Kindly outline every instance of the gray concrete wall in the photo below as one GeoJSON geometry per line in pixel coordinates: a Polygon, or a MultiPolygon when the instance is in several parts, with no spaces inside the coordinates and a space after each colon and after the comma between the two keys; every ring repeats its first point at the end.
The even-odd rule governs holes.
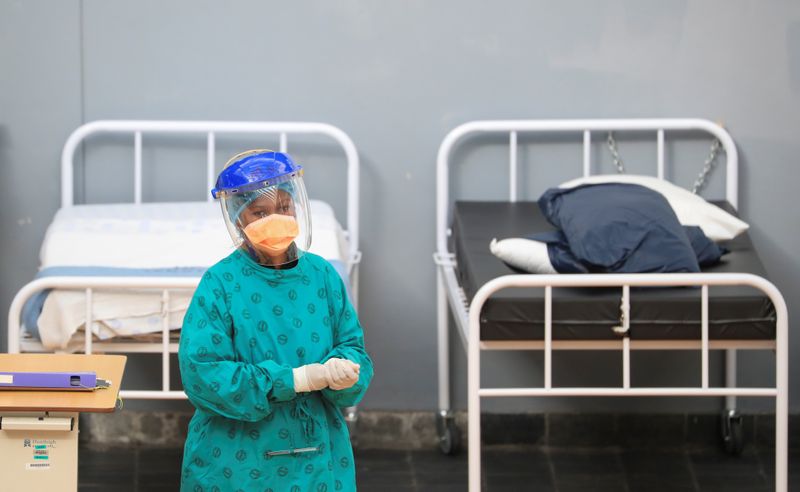
{"type": "MultiPolygon", "coordinates": [[[[434,161],[441,138],[456,125],[473,119],[603,117],[701,117],[724,121],[738,143],[741,157],[740,208],[771,277],[789,301],[792,320],[800,317],[796,302],[800,288],[798,217],[790,200],[797,194],[800,114],[800,5],[790,0],[768,2],[732,1],[512,1],[370,2],[361,0],[286,2],[141,1],[137,2],[0,0],[0,196],[1,252],[0,313],[5,311],[14,293],[35,274],[43,233],[59,203],[59,154],[64,140],[79,123],[106,118],[281,120],[325,121],[341,127],[356,141],[362,161],[362,237],[361,314],[378,375],[363,405],[373,409],[426,410],[436,407],[435,273],[431,257],[434,247],[434,161]]],[[[575,411],[712,411],[719,401],[677,400],[564,400],[490,402],[489,409],[575,411]]],[[[178,150],[168,147],[160,153],[159,175],[146,176],[147,200],[200,198],[204,172],[172,161],[178,150]]],[[[120,167],[109,166],[103,148],[88,152],[84,170],[77,174],[78,199],[122,201],[132,195],[120,167]]],[[[463,148],[465,173],[453,181],[455,194],[466,197],[502,196],[505,176],[488,177],[480,162],[504,159],[507,151],[499,140],[487,149],[463,148]]],[[[529,198],[579,172],[578,154],[552,146],[553,157],[545,167],[525,143],[520,155],[539,166],[522,171],[529,198]]],[[[573,382],[581,373],[598,385],[618,382],[618,355],[600,354],[581,361],[567,353],[555,361],[562,382],[573,382]]],[[[541,358],[517,353],[488,358],[486,379],[514,385],[541,377],[541,358]]],[[[298,150],[308,166],[311,194],[332,200],[342,214],[327,164],[335,152],[325,142],[312,142],[307,150],[298,150]]],[[[699,358],[693,355],[633,359],[644,370],[642,381],[693,381],[699,358]]],[[[705,156],[707,142],[695,141],[675,151],[676,178],[687,186],[705,156]]],[[[745,356],[739,373],[742,381],[768,380],[771,354],[745,356]]],[[[464,351],[456,344],[453,351],[457,407],[464,407],[464,351]]],[[[646,146],[620,141],[632,170],[648,168],[646,146]]],[[[159,375],[138,362],[127,375],[129,382],[159,375]]],[[[767,404],[744,401],[746,409],[767,409],[767,404]]],[[[238,147],[234,141],[220,150],[220,159],[238,147]]],[[[800,364],[791,363],[792,381],[800,377],[800,364]]],[[[800,410],[800,395],[791,395],[792,411],[800,410]]],[[[800,339],[792,337],[791,354],[798,355],[800,339]]],[[[721,191],[721,175],[716,177],[710,193],[721,191]]],[[[716,379],[722,361],[714,359],[716,379]]]]}

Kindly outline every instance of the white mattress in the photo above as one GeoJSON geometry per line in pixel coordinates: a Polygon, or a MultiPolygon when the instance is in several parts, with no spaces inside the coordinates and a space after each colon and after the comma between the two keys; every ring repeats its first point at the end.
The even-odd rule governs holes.
{"type": "MultiPolygon", "coordinates": [[[[96,266],[141,268],[209,267],[233,251],[232,242],[224,224],[218,202],[177,202],[169,203],[78,205],[59,210],[46,233],[40,255],[42,268],[57,266],[96,266]]],[[[347,249],[341,227],[328,203],[311,199],[312,223],[312,245],[310,251],[327,259],[346,260],[347,249]]]]}
{"type": "MultiPolygon", "coordinates": [[[[187,267],[209,267],[232,252],[233,246],[216,202],[177,202],[168,203],[79,205],[59,210],[46,233],[41,252],[42,268],[63,266],[82,267],[110,267],[144,269],[187,267]]],[[[96,339],[105,340],[119,336],[135,336],[161,330],[161,293],[143,292],[98,291],[93,294],[95,321],[92,325],[92,332],[96,339]]],[[[38,321],[39,336],[44,347],[51,350],[74,350],[82,345],[82,336],[75,336],[86,322],[83,292],[55,290],[48,295],[38,321]]],[[[341,226],[336,219],[330,204],[311,199],[312,225],[312,244],[310,251],[332,261],[347,264],[347,243],[341,226]]],[[[170,327],[179,328],[191,298],[192,292],[173,292],[169,308],[170,327]]]]}

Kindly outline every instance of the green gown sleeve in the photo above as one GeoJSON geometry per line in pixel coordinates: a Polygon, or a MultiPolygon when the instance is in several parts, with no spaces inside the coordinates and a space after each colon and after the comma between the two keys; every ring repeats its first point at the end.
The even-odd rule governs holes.
{"type": "Polygon", "coordinates": [[[329,283],[331,292],[328,293],[333,333],[333,349],[321,362],[323,363],[329,359],[334,358],[348,359],[360,365],[359,381],[351,387],[341,390],[335,390],[328,388],[322,390],[322,394],[336,406],[345,407],[356,405],[363,397],[374,375],[373,364],[365,348],[363,331],[355,311],[350,302],[343,282],[337,273],[330,268],[329,273],[330,279],[329,283]]]}
{"type": "Polygon", "coordinates": [[[273,402],[290,400],[295,397],[292,368],[267,360],[255,364],[238,361],[233,343],[234,323],[228,309],[223,288],[219,279],[207,272],[200,283],[185,316],[181,333],[178,356],[184,390],[192,404],[200,410],[232,419],[247,421],[258,421],[268,416],[273,402]]]}

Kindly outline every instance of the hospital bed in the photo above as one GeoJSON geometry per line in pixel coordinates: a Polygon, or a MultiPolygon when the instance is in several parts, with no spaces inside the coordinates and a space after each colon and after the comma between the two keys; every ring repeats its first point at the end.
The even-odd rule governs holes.
{"type": "MultiPolygon", "coordinates": [[[[582,166],[584,177],[594,174],[592,141],[616,131],[654,140],[656,177],[666,180],[667,136],[701,134],[715,140],[727,156],[725,199],[717,205],[735,214],[738,201],[737,150],[731,137],[721,126],[700,119],[624,119],[616,120],[536,120],[468,122],[454,129],[444,138],[437,156],[437,251],[434,256],[438,275],[438,348],[439,410],[437,417],[440,449],[449,455],[461,445],[450,404],[448,306],[467,353],[468,375],[468,438],[470,491],[481,490],[481,401],[486,398],[507,397],[585,396],[726,397],[722,428],[726,449],[734,454],[742,449],[742,420],[736,409],[736,396],[775,398],[776,412],[776,491],[787,490],[788,336],[787,308],[781,293],[769,280],[747,232],[726,244],[731,251],[722,263],[694,274],[518,274],[488,251],[492,238],[516,237],[552,229],[540,213],[536,203],[519,200],[518,137],[528,136],[534,144],[548,138],[582,144],[583,153],[574,159],[576,171],[582,166]],[[458,146],[468,140],[472,150],[507,135],[509,147],[509,199],[501,201],[463,201],[450,198],[451,164],[468,153],[458,146]],[[645,387],[632,385],[631,352],[649,350],[697,350],[702,361],[698,387],[645,387]],[[622,372],[619,387],[566,387],[554,385],[553,354],[557,350],[620,352],[622,372]],[[488,350],[543,350],[543,380],[539,386],[507,388],[481,386],[480,375],[482,353],[488,350]],[[773,387],[739,387],[736,382],[736,350],[766,350],[775,352],[775,382],[773,387]],[[725,387],[717,387],[709,382],[709,354],[716,350],[725,350],[725,387]]],[[[700,180],[707,180],[713,154],[705,164],[700,180]]],[[[619,165],[616,146],[609,145],[615,164],[619,165]]]]}
{"type": "MultiPolygon", "coordinates": [[[[298,148],[335,144],[334,156],[346,166],[346,225],[340,225],[329,203],[312,198],[312,251],[328,259],[344,279],[355,307],[358,299],[359,233],[359,158],[352,140],[341,130],[329,124],[306,122],[132,121],[94,121],[77,128],[66,141],[61,158],[61,208],[48,228],[41,252],[42,267],[37,278],[21,288],[10,305],[8,329],[8,353],[30,352],[137,353],[161,354],[162,376],[161,390],[121,390],[122,399],[186,399],[184,392],[170,388],[170,355],[178,352],[179,329],[193,292],[204,270],[234,250],[217,204],[209,194],[217,175],[222,145],[253,148],[271,147],[287,152],[290,136],[298,148]],[[121,143],[133,151],[133,203],[75,204],[75,155],[93,145],[121,143]],[[144,203],[143,172],[145,157],[155,153],[144,144],[152,142],[154,147],[168,143],[183,154],[183,161],[195,159],[205,151],[205,168],[195,169],[204,176],[205,189],[197,189],[202,201],[144,203]]],[[[353,426],[357,415],[354,408],[347,411],[348,423],[353,426]]]]}

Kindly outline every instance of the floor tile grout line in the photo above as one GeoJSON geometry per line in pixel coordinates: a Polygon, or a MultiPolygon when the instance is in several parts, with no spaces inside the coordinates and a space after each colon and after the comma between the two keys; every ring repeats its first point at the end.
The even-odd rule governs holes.
{"type": "Polygon", "coordinates": [[[141,449],[137,447],[134,454],[134,490],[137,491],[139,490],[139,484],[140,462],[140,455],[141,449]]]}
{"type": "Polygon", "coordinates": [[[405,451],[405,460],[408,466],[410,472],[412,483],[411,482],[412,489],[416,492],[418,492],[418,487],[416,469],[413,462],[413,457],[411,451],[405,451]]]}
{"type": "Polygon", "coordinates": [[[554,492],[559,492],[559,486],[558,488],[557,478],[555,470],[555,466],[551,458],[551,454],[549,449],[545,449],[544,452],[546,459],[554,492]]]}
{"type": "Polygon", "coordinates": [[[624,481],[624,492],[630,492],[630,487],[628,478],[629,478],[627,470],[625,466],[624,461],[622,458],[622,454],[619,449],[614,451],[616,460],[622,473],[624,481]]]}
{"type": "Polygon", "coordinates": [[[683,453],[686,463],[692,482],[693,487],[696,492],[701,492],[700,486],[690,457],[690,452],[687,450],[683,450],[683,453]]]}
{"type": "Polygon", "coordinates": [[[761,453],[756,446],[754,455],[755,453],[756,460],[758,464],[759,472],[765,483],[770,484],[771,481],[774,486],[775,480],[774,474],[771,478],[767,473],[767,470],[762,459],[761,453]]]}

